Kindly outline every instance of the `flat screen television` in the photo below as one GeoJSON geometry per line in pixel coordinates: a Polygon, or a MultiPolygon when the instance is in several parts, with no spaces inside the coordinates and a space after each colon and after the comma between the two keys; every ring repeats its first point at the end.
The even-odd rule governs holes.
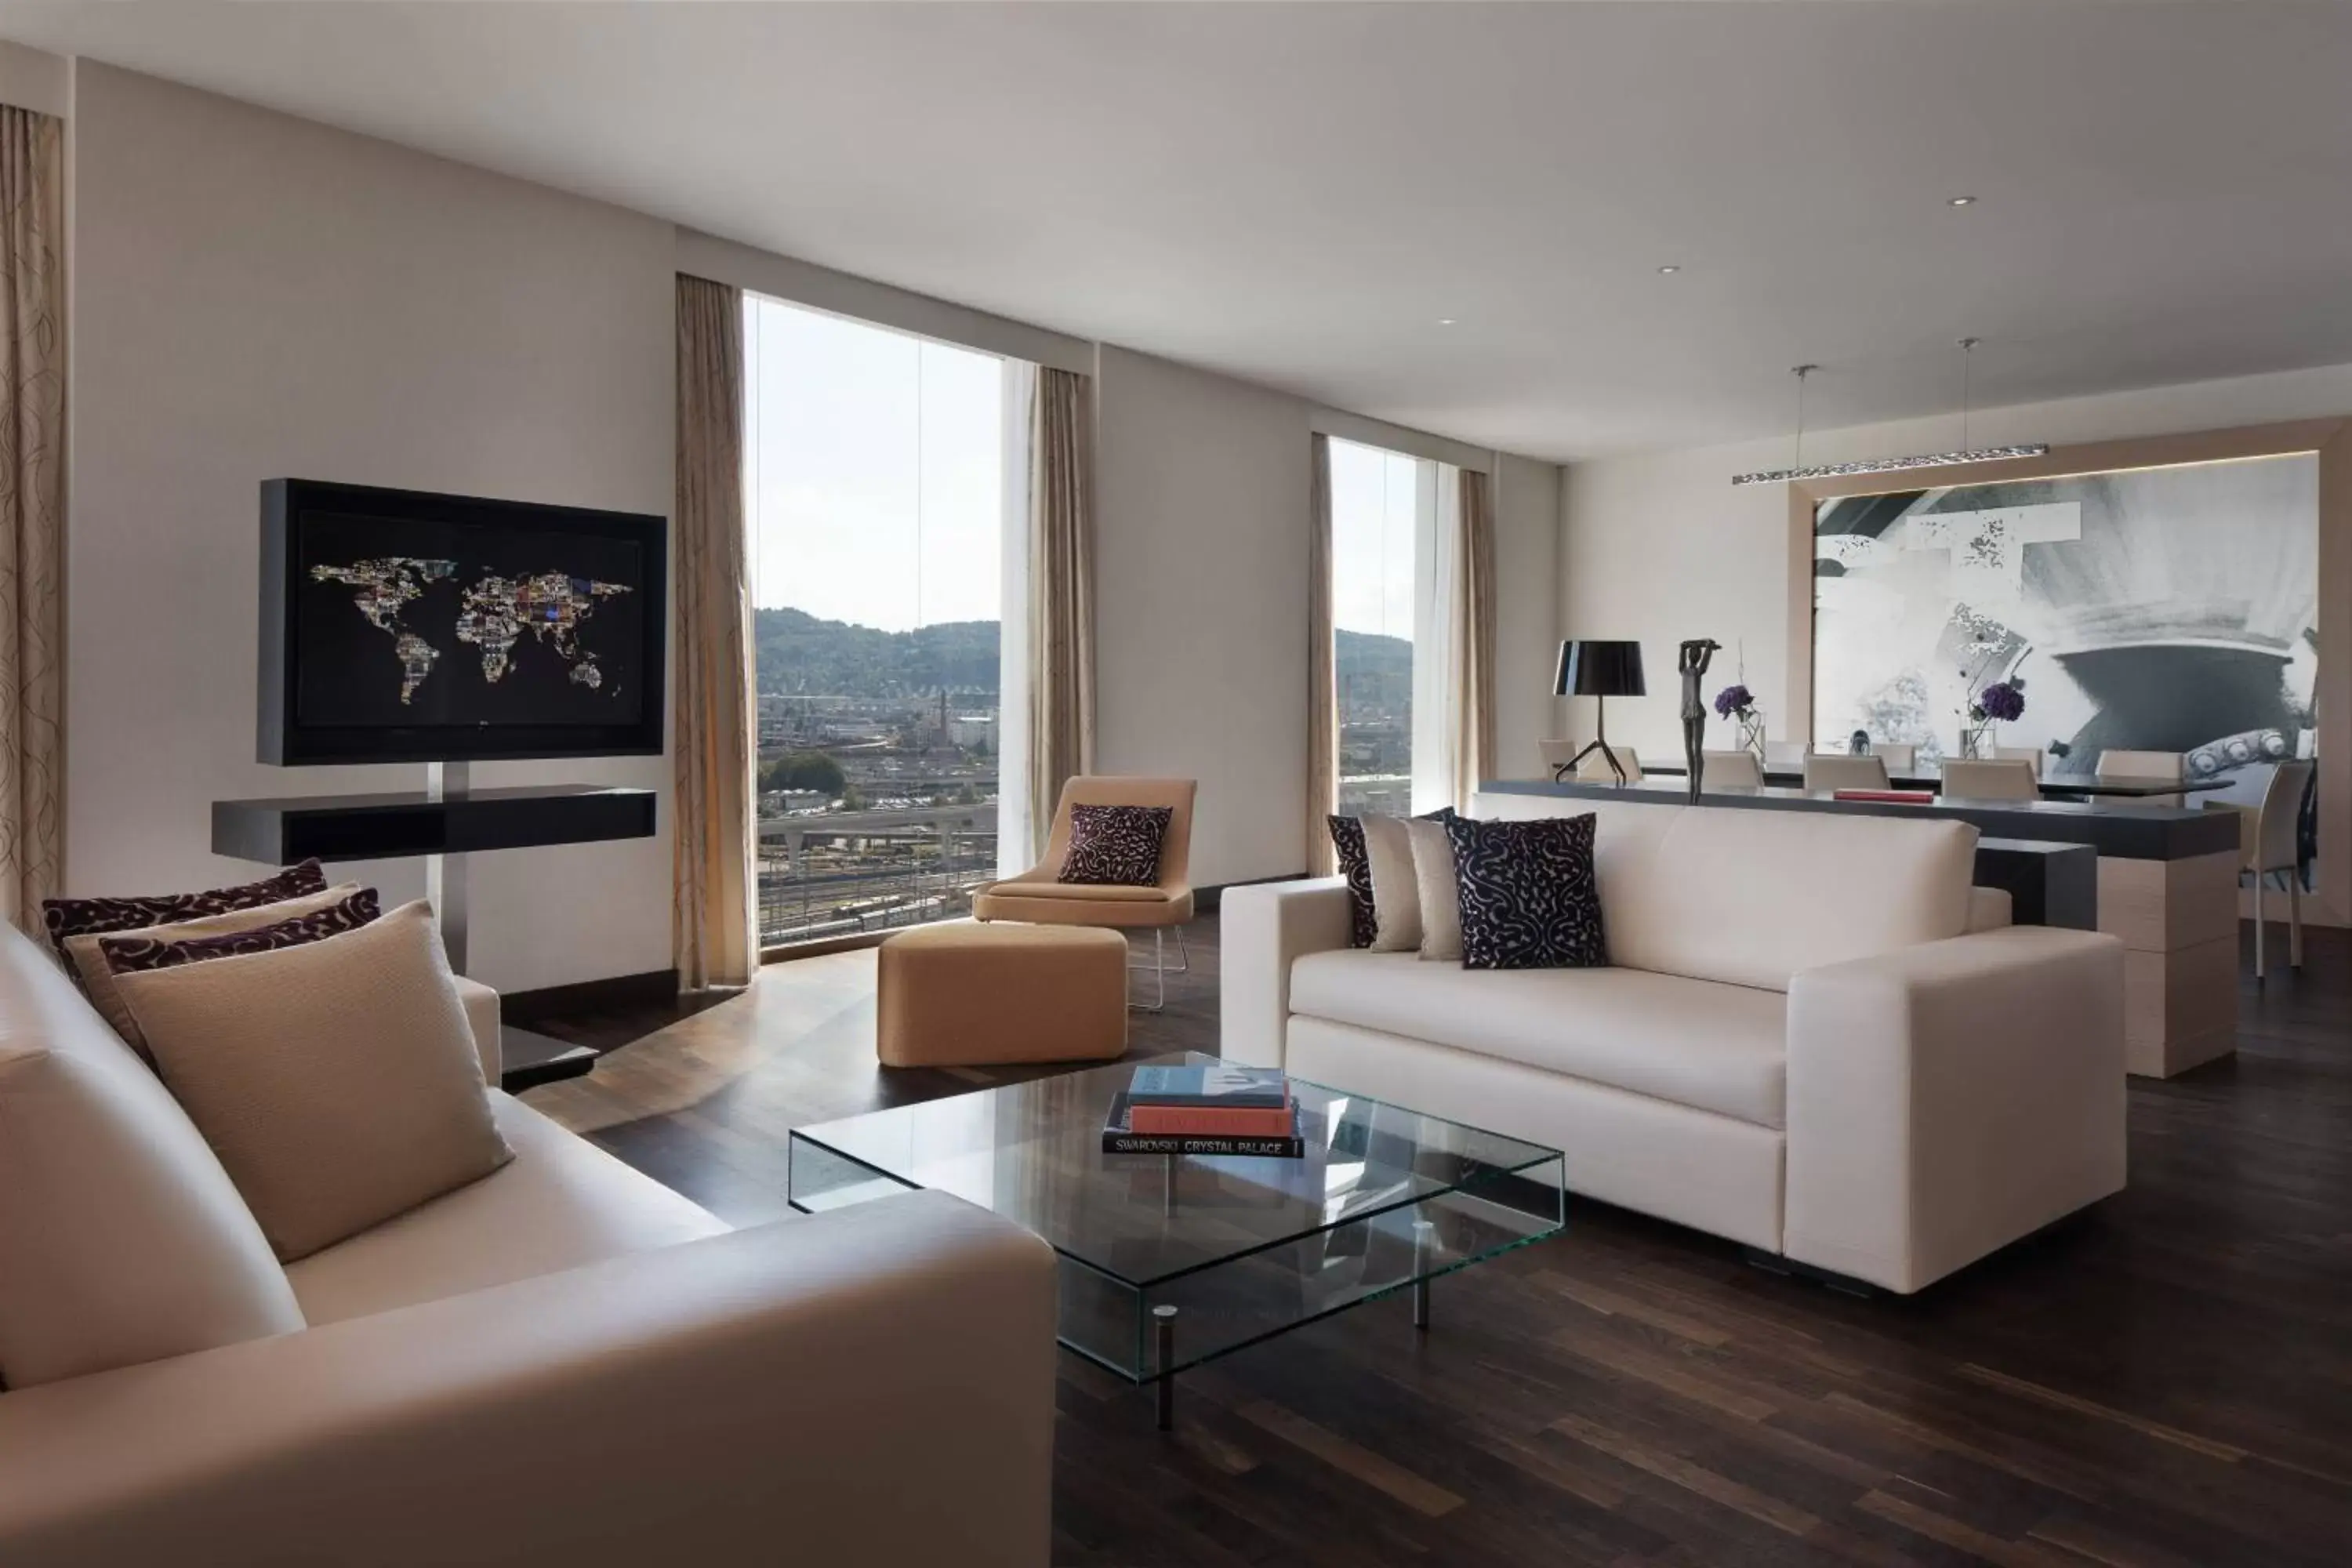
{"type": "Polygon", "coordinates": [[[284,479],[262,485],[258,752],[263,763],[287,764],[657,754],[663,749],[667,521],[661,517],[284,479]]]}

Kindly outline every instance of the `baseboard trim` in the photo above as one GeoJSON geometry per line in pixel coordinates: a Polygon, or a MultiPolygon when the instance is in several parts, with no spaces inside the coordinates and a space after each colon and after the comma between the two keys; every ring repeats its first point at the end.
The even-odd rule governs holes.
{"type": "Polygon", "coordinates": [[[673,968],[614,976],[526,991],[501,994],[501,1016],[505,1021],[520,1024],[537,1018],[672,1002],[678,994],[678,971],[673,968]]]}

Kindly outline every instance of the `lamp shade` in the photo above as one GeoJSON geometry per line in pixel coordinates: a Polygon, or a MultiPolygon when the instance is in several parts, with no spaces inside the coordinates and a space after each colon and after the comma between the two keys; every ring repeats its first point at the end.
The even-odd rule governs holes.
{"type": "Polygon", "coordinates": [[[1554,691],[1559,695],[1637,697],[1646,695],[1640,644],[1631,640],[1567,640],[1561,644],[1554,691]]]}

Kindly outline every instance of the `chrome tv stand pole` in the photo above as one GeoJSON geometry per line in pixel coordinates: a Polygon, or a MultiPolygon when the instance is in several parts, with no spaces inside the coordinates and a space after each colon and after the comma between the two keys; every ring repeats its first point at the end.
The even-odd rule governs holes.
{"type": "MultiPolygon", "coordinates": [[[[425,856],[425,897],[432,907],[451,970],[459,975],[467,973],[467,867],[466,854],[436,852],[425,856]]],[[[464,761],[427,763],[425,790],[428,800],[436,804],[466,799],[470,792],[470,763],[464,761]]]]}

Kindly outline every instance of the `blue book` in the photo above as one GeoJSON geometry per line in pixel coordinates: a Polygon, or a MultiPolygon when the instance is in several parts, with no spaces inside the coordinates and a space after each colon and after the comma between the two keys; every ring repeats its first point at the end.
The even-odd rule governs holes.
{"type": "Polygon", "coordinates": [[[1280,1070],[1230,1065],[1179,1067],[1150,1066],[1135,1068],[1128,1094],[1129,1101],[1163,1106],[1215,1106],[1243,1108],[1279,1108],[1290,1102],[1286,1078],[1280,1070]]]}

